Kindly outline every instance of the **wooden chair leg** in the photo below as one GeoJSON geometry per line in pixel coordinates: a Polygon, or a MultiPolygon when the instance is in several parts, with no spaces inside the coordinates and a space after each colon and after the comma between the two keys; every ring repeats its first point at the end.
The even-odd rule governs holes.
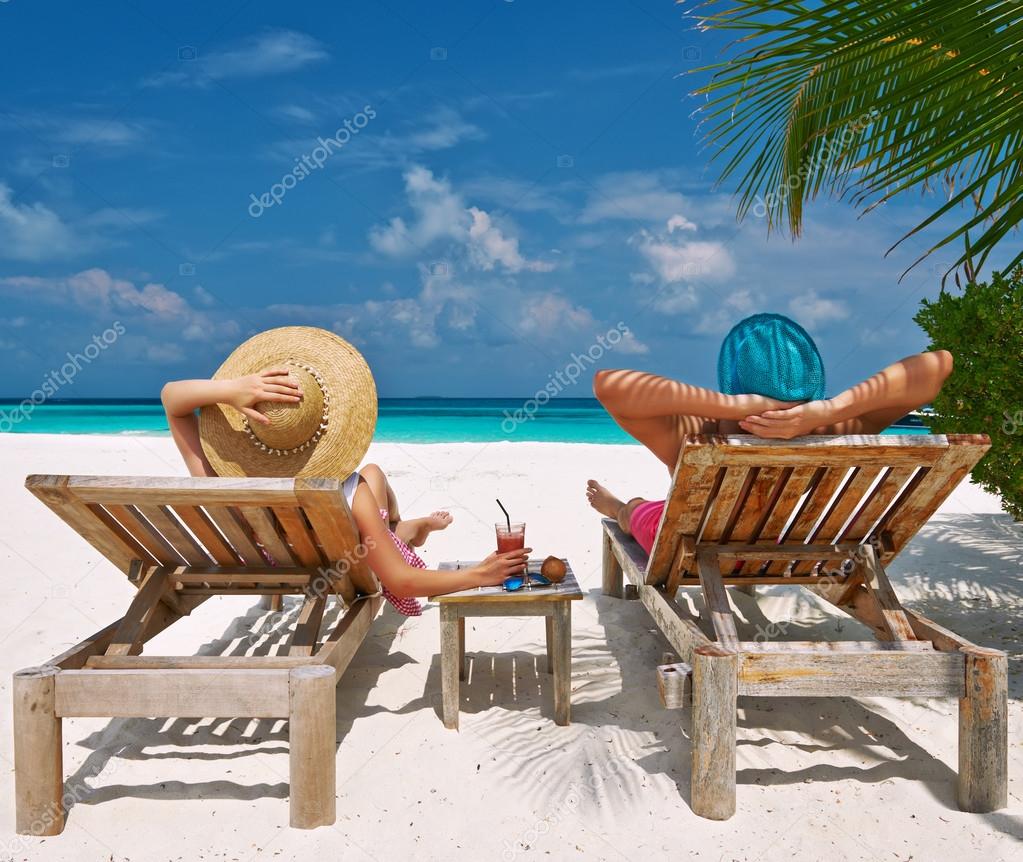
{"type": "Polygon", "coordinates": [[[19,834],[39,836],[56,836],[63,831],[65,820],[63,804],[62,733],[61,719],[55,715],[55,685],[59,669],[51,665],[17,671],[13,679],[13,715],[15,779],[16,830],[19,834]]]}
{"type": "Polygon", "coordinates": [[[459,651],[459,680],[466,680],[465,636],[465,631],[466,621],[464,617],[460,617],[458,621],[459,651]]]}
{"type": "Polygon", "coordinates": [[[620,598],[623,596],[623,569],[615,555],[610,536],[602,528],[603,559],[602,580],[602,591],[604,595],[620,598]]]}
{"type": "Polygon", "coordinates": [[[554,708],[556,724],[564,726],[570,724],[571,710],[571,601],[560,601],[555,603],[552,621],[552,638],[554,689],[554,708]]]}
{"type": "Polygon", "coordinates": [[[553,615],[545,616],[546,642],[546,670],[548,674],[553,674],[554,670],[554,647],[553,624],[553,615]]]}
{"type": "Polygon", "coordinates": [[[283,605],[283,596],[280,594],[271,594],[261,596],[258,604],[259,610],[268,611],[272,613],[279,613],[283,605]]]}
{"type": "Polygon", "coordinates": [[[704,597],[717,640],[724,647],[734,647],[739,643],[734,617],[720,571],[720,565],[717,553],[712,550],[699,552],[697,559],[699,577],[702,587],[704,597]]]}
{"type": "Polygon", "coordinates": [[[458,729],[460,695],[459,690],[459,630],[457,612],[453,606],[442,603],[440,609],[441,666],[442,688],[442,714],[444,725],[449,729],[458,729]]]}
{"type": "Polygon", "coordinates": [[[310,829],[335,823],[336,817],[336,709],[334,668],[324,665],[306,665],[290,671],[289,758],[290,784],[290,825],[295,828],[310,829]]]}
{"type": "Polygon", "coordinates": [[[694,650],[693,675],[693,743],[691,785],[692,809],[697,815],[715,820],[725,820],[734,815],[736,808],[736,746],[738,671],[738,654],[715,646],[704,646],[694,650]]]}
{"type": "Polygon", "coordinates": [[[961,811],[982,813],[995,811],[1007,806],[1008,765],[1007,716],[1007,656],[1002,652],[977,648],[963,650],[966,657],[966,695],[959,702],[959,763],[958,800],[961,811]]]}

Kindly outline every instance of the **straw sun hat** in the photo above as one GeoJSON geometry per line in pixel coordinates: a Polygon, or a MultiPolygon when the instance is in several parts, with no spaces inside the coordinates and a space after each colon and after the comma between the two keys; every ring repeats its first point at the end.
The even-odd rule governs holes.
{"type": "Polygon", "coordinates": [[[261,402],[254,407],[272,420],[270,426],[251,422],[238,410],[220,403],[200,410],[199,429],[203,452],[219,476],[278,477],[308,476],[346,478],[356,469],[367,450],[374,431],[377,414],[377,394],[371,371],[361,354],[347,341],[328,331],[308,326],[279,327],[257,334],[236,348],[215,373],[213,379],[229,379],[279,367],[288,369],[303,393],[300,403],[261,402]]]}

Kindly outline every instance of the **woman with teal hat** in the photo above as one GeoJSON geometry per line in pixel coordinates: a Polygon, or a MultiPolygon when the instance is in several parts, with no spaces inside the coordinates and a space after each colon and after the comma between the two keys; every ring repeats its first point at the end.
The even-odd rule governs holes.
{"type": "MultiPolygon", "coordinates": [[[[746,432],[764,438],[788,439],[809,434],[876,434],[911,411],[931,402],[952,370],[953,356],[947,351],[925,352],[899,360],[871,377],[828,399],[822,358],[811,336],[797,323],[784,315],[764,313],[745,318],[733,327],[722,342],[717,365],[719,390],[712,390],[646,372],[627,370],[600,370],[594,377],[594,393],[617,423],[673,471],[686,434],[746,432]]],[[[664,503],[636,498],[624,502],[592,479],[587,484],[588,501],[599,513],[613,518],[649,552],[664,503]]]]}

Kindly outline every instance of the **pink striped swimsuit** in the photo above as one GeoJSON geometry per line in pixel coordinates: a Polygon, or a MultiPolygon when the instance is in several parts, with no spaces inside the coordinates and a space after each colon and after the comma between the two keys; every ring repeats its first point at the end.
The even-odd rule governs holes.
{"type": "MultiPolygon", "coordinates": [[[[397,597],[385,586],[381,584],[382,594],[397,611],[406,616],[420,616],[423,612],[422,604],[414,597],[397,597]]],[[[406,563],[414,568],[427,569],[426,564],[414,550],[388,529],[389,534],[406,563]]],[[[342,488],[346,500],[351,508],[360,477],[359,472],[354,472],[345,481],[342,488]]],[[[381,519],[387,524],[389,513],[387,509],[380,509],[381,519]]]]}

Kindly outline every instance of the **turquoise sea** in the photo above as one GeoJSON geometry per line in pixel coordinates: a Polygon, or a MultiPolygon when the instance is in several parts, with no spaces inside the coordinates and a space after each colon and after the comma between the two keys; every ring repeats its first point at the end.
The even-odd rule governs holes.
{"type": "MultiPolygon", "coordinates": [[[[591,398],[558,398],[541,407],[523,421],[516,421],[516,414],[522,418],[523,399],[445,398],[380,399],[375,440],[382,442],[432,443],[438,442],[540,441],[553,442],[634,443],[609,417],[597,401],[591,398]]],[[[169,434],[161,403],[156,399],[127,400],[109,399],[52,401],[35,407],[27,419],[22,418],[18,400],[0,398],[0,432],[83,434],[169,434]]],[[[918,421],[908,418],[887,433],[927,433],[918,421]]]]}

